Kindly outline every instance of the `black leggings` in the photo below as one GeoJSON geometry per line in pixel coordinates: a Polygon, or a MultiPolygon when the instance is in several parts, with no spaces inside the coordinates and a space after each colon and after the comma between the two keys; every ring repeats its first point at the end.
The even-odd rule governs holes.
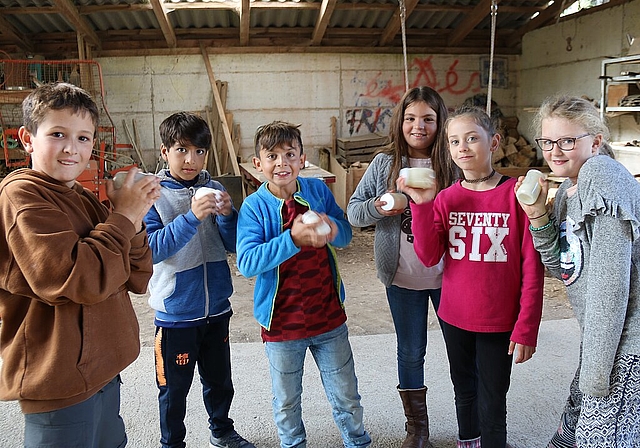
{"type": "Polygon", "coordinates": [[[512,356],[508,354],[511,333],[481,333],[466,331],[443,322],[443,331],[450,367],[450,372],[455,394],[455,401],[460,441],[481,437],[482,448],[504,448],[506,443],[506,395],[509,388],[512,363],[512,356]]]}

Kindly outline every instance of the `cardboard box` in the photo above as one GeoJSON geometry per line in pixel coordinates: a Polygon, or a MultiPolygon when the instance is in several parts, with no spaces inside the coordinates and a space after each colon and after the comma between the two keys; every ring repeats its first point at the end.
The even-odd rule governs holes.
{"type": "Polygon", "coordinates": [[[368,166],[368,163],[360,163],[357,165],[353,165],[348,168],[344,168],[336,158],[331,156],[329,160],[329,171],[336,176],[336,182],[328,185],[332,191],[337,204],[345,211],[351,196],[365,172],[368,166]]]}
{"type": "Polygon", "coordinates": [[[620,103],[620,100],[629,95],[636,95],[640,94],[640,89],[637,84],[631,83],[627,83],[623,84],[612,84],[608,86],[607,95],[607,107],[619,107],[620,103]]]}

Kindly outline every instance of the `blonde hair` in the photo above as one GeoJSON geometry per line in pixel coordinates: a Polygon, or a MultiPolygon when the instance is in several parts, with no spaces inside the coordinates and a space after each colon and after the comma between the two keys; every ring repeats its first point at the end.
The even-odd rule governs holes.
{"type": "Polygon", "coordinates": [[[604,154],[611,155],[610,147],[608,143],[610,136],[610,131],[605,121],[600,115],[600,111],[589,101],[585,99],[577,97],[565,95],[558,95],[546,99],[541,106],[534,120],[534,134],[538,134],[541,129],[543,120],[550,118],[561,118],[578,124],[584,128],[585,132],[594,136],[598,134],[602,135],[602,144],[598,151],[604,154]]]}
{"type": "Polygon", "coordinates": [[[463,105],[454,111],[448,118],[445,124],[445,133],[448,133],[448,127],[452,120],[463,117],[467,117],[471,119],[486,132],[489,137],[491,137],[497,133],[494,120],[481,108],[474,106],[467,106],[463,105]]]}

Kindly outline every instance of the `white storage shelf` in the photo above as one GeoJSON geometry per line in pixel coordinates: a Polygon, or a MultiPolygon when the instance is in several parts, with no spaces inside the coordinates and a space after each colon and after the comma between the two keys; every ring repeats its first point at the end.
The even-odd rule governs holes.
{"type": "Polygon", "coordinates": [[[640,112],[640,106],[631,106],[627,107],[615,106],[608,106],[609,100],[609,86],[626,84],[640,86],[640,55],[634,55],[625,57],[606,59],[601,62],[601,97],[600,106],[601,116],[610,115],[618,115],[622,113],[636,113],[640,112]],[[612,73],[615,68],[618,73],[612,73]]]}

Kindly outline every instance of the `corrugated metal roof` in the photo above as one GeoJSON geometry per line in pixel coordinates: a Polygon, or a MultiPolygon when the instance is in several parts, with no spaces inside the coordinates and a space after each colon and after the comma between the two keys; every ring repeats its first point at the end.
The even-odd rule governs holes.
{"type": "MultiPolygon", "coordinates": [[[[240,1],[217,1],[168,0],[162,4],[165,14],[152,10],[151,2],[140,0],[74,0],[75,13],[66,11],[63,0],[0,0],[0,47],[10,52],[58,53],[71,58],[77,50],[76,30],[90,39],[99,38],[101,48],[94,50],[98,54],[126,53],[140,51],[192,52],[199,51],[198,40],[218,51],[251,51],[252,47],[286,46],[299,47],[301,51],[357,51],[359,46],[365,51],[397,52],[401,50],[401,33],[399,22],[394,20],[399,10],[398,0],[337,0],[328,19],[321,23],[319,41],[310,44],[320,17],[321,0],[254,0],[250,1],[248,30],[242,29],[240,1]],[[172,32],[175,36],[175,48],[170,48],[172,32]],[[166,21],[171,28],[161,26],[166,21]],[[248,36],[248,41],[242,41],[243,36],[248,36]]],[[[432,47],[421,49],[436,53],[468,51],[475,52],[488,46],[491,30],[489,0],[413,0],[407,3],[406,33],[408,45],[412,51],[419,51],[425,36],[431,36],[432,47]],[[479,2],[487,6],[481,16],[473,18],[472,14],[479,2]],[[447,39],[456,33],[459,41],[451,46],[447,39]]],[[[498,6],[496,52],[508,54],[519,52],[519,44],[524,28],[533,29],[556,20],[561,8],[558,4],[548,6],[548,0],[502,0],[498,6]],[[530,18],[535,11],[543,12],[533,22],[530,18]]]]}

